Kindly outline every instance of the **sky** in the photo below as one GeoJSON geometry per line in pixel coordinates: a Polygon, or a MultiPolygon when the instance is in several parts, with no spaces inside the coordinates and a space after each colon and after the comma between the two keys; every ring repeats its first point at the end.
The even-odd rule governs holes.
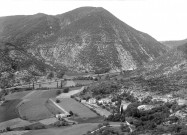
{"type": "Polygon", "coordinates": [[[61,14],[79,7],[87,6],[100,7],[104,8],[113,14],[118,18],[129,25],[138,30],[147,33],[156,39],[160,41],[173,40],[181,40],[187,38],[187,0],[0,0],[0,16],[21,15],[30,15],[38,13],[43,13],[51,15],[61,14]]]}

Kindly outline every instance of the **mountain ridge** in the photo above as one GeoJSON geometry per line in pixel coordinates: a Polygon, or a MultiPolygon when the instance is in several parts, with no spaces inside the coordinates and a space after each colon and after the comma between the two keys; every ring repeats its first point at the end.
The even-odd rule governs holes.
{"type": "Polygon", "coordinates": [[[148,34],[138,31],[120,20],[103,8],[99,7],[82,7],[62,14],[53,16],[41,13],[27,16],[26,15],[12,16],[0,18],[0,39],[5,42],[9,42],[18,46],[34,57],[51,65],[57,65],[68,68],[68,69],[78,71],[96,71],[98,70],[102,72],[112,71],[129,70],[135,69],[139,66],[150,61],[166,52],[165,47],[150,36],[148,34]]]}

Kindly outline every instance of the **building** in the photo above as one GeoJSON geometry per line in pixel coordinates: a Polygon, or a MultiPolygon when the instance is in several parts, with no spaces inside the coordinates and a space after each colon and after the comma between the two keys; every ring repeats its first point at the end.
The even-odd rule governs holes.
{"type": "Polygon", "coordinates": [[[90,104],[95,104],[97,100],[94,98],[90,98],[88,102],[90,104]]]}
{"type": "Polygon", "coordinates": [[[152,105],[140,105],[139,107],[138,105],[138,110],[147,111],[148,110],[150,110],[155,107],[152,105]]]}
{"type": "Polygon", "coordinates": [[[102,98],[104,99],[100,99],[98,102],[98,103],[103,104],[107,104],[111,103],[111,99],[109,98],[102,98]]]}
{"type": "Polygon", "coordinates": [[[65,118],[69,116],[69,114],[65,113],[61,114],[56,114],[56,116],[54,116],[58,119],[60,119],[65,118]]]}
{"type": "Polygon", "coordinates": [[[123,109],[125,111],[127,108],[131,103],[132,102],[128,102],[122,101],[121,105],[121,109],[123,109]]]}

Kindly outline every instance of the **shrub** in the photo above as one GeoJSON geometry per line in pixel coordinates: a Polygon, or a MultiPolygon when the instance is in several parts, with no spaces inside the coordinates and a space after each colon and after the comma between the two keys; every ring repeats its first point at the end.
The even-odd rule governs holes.
{"type": "Polygon", "coordinates": [[[60,103],[60,100],[58,99],[56,99],[56,103],[60,103]]]}
{"type": "Polygon", "coordinates": [[[109,122],[105,121],[103,124],[103,126],[110,126],[109,122]]]}
{"type": "Polygon", "coordinates": [[[120,125],[120,128],[123,133],[124,132],[130,132],[130,130],[128,126],[123,124],[122,122],[120,125]]]}
{"type": "Polygon", "coordinates": [[[60,95],[61,94],[61,90],[57,90],[56,93],[56,95],[60,95]]]}
{"type": "Polygon", "coordinates": [[[6,127],[6,131],[11,131],[11,128],[10,127],[6,127]]]}
{"type": "Polygon", "coordinates": [[[65,71],[61,71],[57,73],[57,78],[63,78],[63,77],[65,73],[65,71]]]}
{"type": "Polygon", "coordinates": [[[28,126],[25,126],[24,129],[26,130],[30,130],[32,129],[28,126]]]}
{"type": "Polygon", "coordinates": [[[63,120],[61,121],[56,121],[58,122],[54,123],[54,126],[60,127],[63,126],[68,126],[69,125],[67,121],[63,120]]]}
{"type": "Polygon", "coordinates": [[[34,128],[32,129],[45,129],[46,128],[45,125],[37,125],[32,127],[34,128]]]}
{"type": "Polygon", "coordinates": [[[51,72],[47,75],[47,79],[52,79],[54,77],[54,73],[52,72],[51,72]]]}
{"type": "Polygon", "coordinates": [[[27,120],[26,116],[23,116],[22,118],[23,120],[27,120]]]}
{"type": "Polygon", "coordinates": [[[69,88],[65,88],[63,91],[64,93],[68,93],[69,92],[69,88]]]}
{"type": "Polygon", "coordinates": [[[75,114],[70,110],[69,113],[71,116],[75,114]]]}

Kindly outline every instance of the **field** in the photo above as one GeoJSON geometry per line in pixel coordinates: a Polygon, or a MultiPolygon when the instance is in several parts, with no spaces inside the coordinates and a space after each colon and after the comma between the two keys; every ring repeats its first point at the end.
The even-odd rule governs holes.
{"type": "Polygon", "coordinates": [[[49,98],[56,97],[56,91],[58,90],[35,90],[33,91],[24,97],[24,99],[34,99],[45,98],[49,98]]]}
{"type": "Polygon", "coordinates": [[[67,93],[61,93],[61,94],[56,97],[58,98],[70,98],[71,96],[76,94],[80,92],[85,88],[83,87],[79,87],[77,88],[72,90],[70,89],[71,90],[67,93]]]}
{"type": "Polygon", "coordinates": [[[25,126],[33,124],[29,122],[21,119],[20,118],[17,118],[3,122],[0,123],[0,130],[7,128],[5,127],[15,128],[25,126]]]}
{"type": "Polygon", "coordinates": [[[96,123],[88,123],[84,124],[80,124],[64,128],[53,128],[41,130],[34,130],[30,132],[23,134],[26,135],[82,135],[87,133],[87,132],[92,130],[96,128],[98,124],[96,123]]]}
{"type": "Polygon", "coordinates": [[[65,87],[75,86],[76,84],[74,81],[70,80],[71,81],[66,81],[65,83],[65,87]]]}
{"type": "Polygon", "coordinates": [[[60,109],[50,100],[48,100],[48,102],[46,104],[47,109],[54,115],[56,114],[63,113],[65,113],[60,109]]]}
{"type": "Polygon", "coordinates": [[[91,80],[75,80],[73,81],[77,84],[86,85],[88,85],[94,82],[91,80]]]}
{"type": "Polygon", "coordinates": [[[73,99],[69,98],[64,98],[59,100],[62,101],[58,104],[68,112],[71,110],[72,111],[77,114],[78,114],[78,116],[82,118],[86,118],[97,117],[97,114],[96,114],[90,110],[90,109],[78,102],[73,99]]]}
{"type": "Polygon", "coordinates": [[[47,99],[42,99],[42,98],[40,99],[36,99],[28,101],[27,101],[23,103],[18,107],[20,115],[22,118],[26,118],[27,120],[32,121],[40,120],[52,117],[53,116],[51,112],[47,109],[45,105],[46,105],[46,103],[47,99]]]}
{"type": "Polygon", "coordinates": [[[17,92],[10,94],[6,96],[5,97],[6,101],[7,100],[20,99],[24,97],[26,95],[32,91],[23,91],[21,92],[17,92]]]}
{"type": "Polygon", "coordinates": [[[0,106],[0,122],[6,121],[9,120],[16,118],[19,118],[19,114],[17,108],[16,109],[17,104],[20,104],[18,103],[22,101],[18,99],[14,99],[16,100],[11,100],[7,101],[0,106]]]}

